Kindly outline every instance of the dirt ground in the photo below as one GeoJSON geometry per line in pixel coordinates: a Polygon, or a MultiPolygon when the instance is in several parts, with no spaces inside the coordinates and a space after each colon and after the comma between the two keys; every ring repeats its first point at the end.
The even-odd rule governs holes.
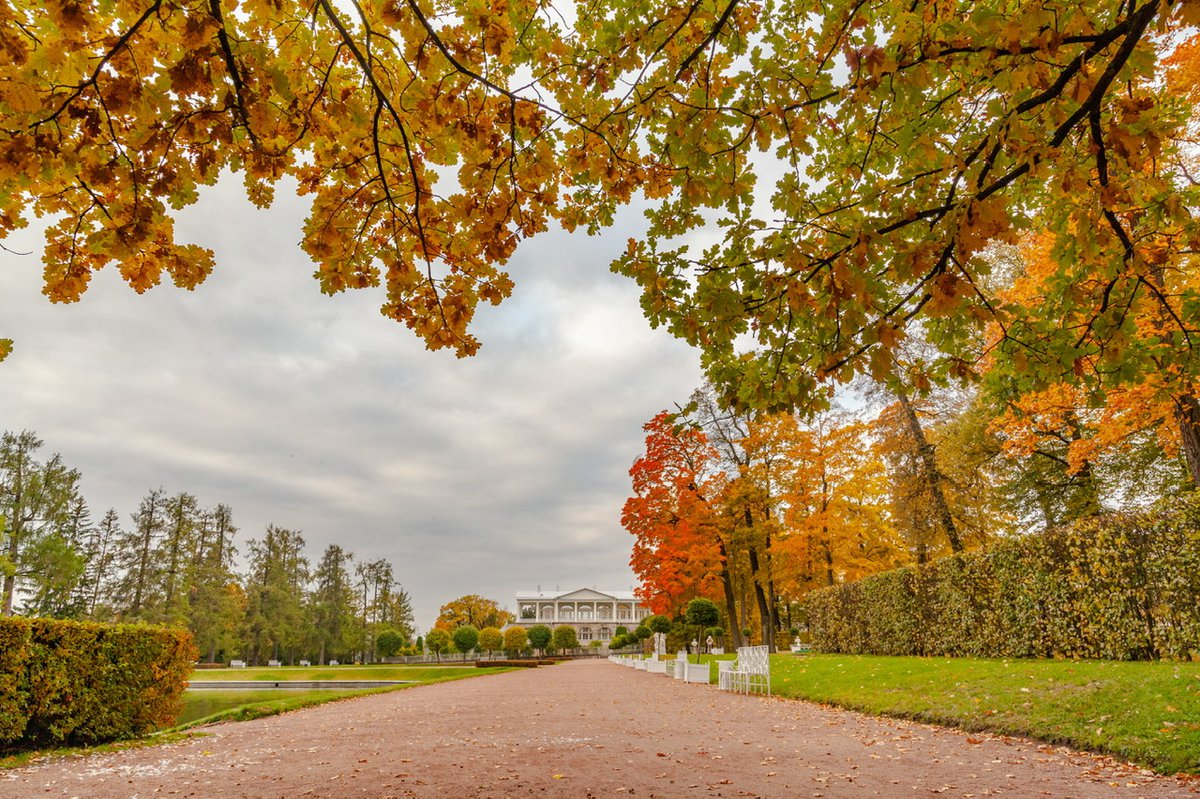
{"type": "Polygon", "coordinates": [[[347,700],[256,721],[210,726],[203,736],[181,743],[60,760],[0,773],[1,798],[70,797],[101,799],[161,797],[553,797],[1079,797],[1200,797],[1200,781],[1163,777],[1109,759],[1013,738],[965,733],[913,723],[879,719],[795,701],[732,694],[598,661],[582,661],[347,700]]]}

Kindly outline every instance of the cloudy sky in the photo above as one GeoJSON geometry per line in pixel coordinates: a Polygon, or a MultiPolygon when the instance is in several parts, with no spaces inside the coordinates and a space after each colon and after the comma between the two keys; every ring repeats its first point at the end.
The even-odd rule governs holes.
{"type": "Polygon", "coordinates": [[[52,305],[40,294],[40,235],[35,227],[9,238],[5,245],[33,255],[0,254],[0,286],[6,306],[0,335],[16,339],[16,351],[0,367],[0,420],[6,430],[31,429],[83,475],[83,489],[96,518],[113,506],[127,519],[150,488],[193,492],[203,505],[231,504],[242,545],[271,523],[303,531],[312,560],[330,543],[340,543],[362,559],[387,558],[414,601],[419,628],[430,627],[440,605],[464,593],[482,593],[511,608],[515,591],[528,588],[630,588],[635,580],[627,565],[632,538],[619,526],[620,508],[629,491],[628,468],[643,446],[641,425],[658,410],[683,402],[701,380],[696,353],[642,319],[634,284],[607,271],[639,215],[628,211],[616,229],[598,238],[555,232],[524,243],[510,265],[516,284],[514,296],[500,306],[481,308],[476,329],[485,346],[472,360],[429,351],[403,327],[379,315],[380,294],[367,291],[332,298],[320,295],[309,258],[297,246],[306,204],[282,188],[271,211],[257,211],[240,196],[239,180],[229,179],[180,216],[177,238],[215,249],[218,269],[192,293],[165,284],[139,297],[109,268],[97,276],[80,304],[52,305]]]}

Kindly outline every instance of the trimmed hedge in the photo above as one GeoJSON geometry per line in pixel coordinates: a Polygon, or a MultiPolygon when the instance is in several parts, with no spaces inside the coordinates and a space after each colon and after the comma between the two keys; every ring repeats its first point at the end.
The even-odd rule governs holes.
{"type": "Polygon", "coordinates": [[[1105,515],[1062,529],[1003,541],[982,550],[875,575],[860,581],[813,591],[804,601],[814,651],[851,654],[998,657],[1054,657],[1127,660],[1200,659],[1200,501],[1190,499],[1167,511],[1105,515]]]}
{"type": "Polygon", "coordinates": [[[138,625],[109,625],[42,619],[0,618],[0,749],[14,749],[63,745],[88,745],[144,735],[174,723],[181,709],[183,692],[196,655],[190,632],[138,625]]]}
{"type": "Polygon", "coordinates": [[[535,668],[539,665],[539,661],[535,660],[494,660],[484,661],[480,660],[475,663],[476,668],[507,667],[530,668],[535,668]]]}

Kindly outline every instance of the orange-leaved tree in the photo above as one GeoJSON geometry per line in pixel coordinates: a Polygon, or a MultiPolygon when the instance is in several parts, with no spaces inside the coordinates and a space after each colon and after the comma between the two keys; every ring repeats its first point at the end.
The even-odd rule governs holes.
{"type": "Polygon", "coordinates": [[[462,596],[443,605],[435,622],[435,627],[451,632],[462,626],[472,626],[479,630],[491,627],[500,628],[516,620],[515,614],[501,607],[495,600],[472,594],[462,596]]]}
{"type": "MultiPolygon", "coordinates": [[[[781,592],[793,601],[816,587],[852,580],[899,565],[906,559],[887,515],[888,493],[884,465],[870,437],[869,426],[842,413],[825,412],[804,423],[791,414],[777,414],[753,428],[751,440],[770,435],[785,457],[779,459],[775,479],[775,503],[781,523],[770,550],[773,570],[781,592]]],[[[761,447],[757,440],[749,446],[761,447]]]]}
{"type": "Polygon", "coordinates": [[[726,478],[716,467],[717,454],[701,430],[686,424],[677,424],[673,416],[663,410],[645,424],[645,452],[636,459],[630,470],[634,494],[624,502],[621,525],[635,537],[630,564],[640,580],[639,596],[655,613],[677,616],[689,600],[699,596],[724,599],[727,609],[732,608],[733,597],[726,547],[720,533],[717,502],[726,478]]]}
{"type": "MultiPolygon", "coordinates": [[[[1106,459],[1123,456],[1138,448],[1150,451],[1168,468],[1180,452],[1194,484],[1200,477],[1200,431],[1194,370],[1176,355],[1191,334],[1175,325],[1190,325],[1191,309],[1181,304],[1189,293],[1200,288],[1200,277],[1189,270],[1166,268],[1165,263],[1147,266],[1151,273],[1142,290],[1121,299],[1119,318],[1109,321],[1103,308],[1082,303],[1058,322],[1065,327],[1088,328],[1087,334],[1108,337],[1107,349],[1078,355],[1071,366],[1075,377],[1095,376],[1097,381],[1065,379],[1044,384],[1031,383],[1027,377],[1029,359],[1040,357],[1048,339],[1029,339],[1023,349],[1004,345],[1009,335],[996,324],[990,328],[991,345],[984,359],[987,393],[1000,410],[991,428],[1002,440],[1005,453],[1017,458],[1032,458],[1059,475],[1058,482],[1073,495],[1071,501],[1054,511],[1052,501],[1043,502],[1049,524],[1099,512],[1102,499],[1096,469],[1106,459]]],[[[1043,306],[1061,279],[1054,257],[1055,237],[1043,233],[1026,236],[1019,248],[1018,270],[1011,281],[998,292],[1017,325],[1032,326],[1031,318],[1045,313],[1043,306]]],[[[1080,297],[1103,295],[1100,305],[1116,300],[1085,278],[1079,287],[1080,297]]]]}
{"type": "MultiPolygon", "coordinates": [[[[174,218],[225,171],[241,172],[249,200],[266,207],[280,184],[313,198],[302,241],[323,292],[383,286],[383,314],[407,325],[432,348],[449,347],[460,356],[474,353],[479,343],[467,329],[479,302],[500,302],[513,288],[501,266],[522,238],[537,234],[556,218],[568,226],[605,217],[639,185],[653,195],[654,182],[635,146],[636,130],[619,118],[600,126],[588,121],[611,111],[596,64],[611,54],[573,53],[570,28],[532,0],[406,0],[344,4],[323,0],[130,0],[34,3],[21,0],[0,6],[0,241],[26,223],[29,213],[51,216],[44,251],[45,293],[59,303],[78,300],[97,270],[112,264],[138,293],[168,278],[180,287],[193,288],[215,268],[211,249],[175,240],[174,218]]],[[[582,8],[577,23],[587,29],[596,19],[582,8]]]]}

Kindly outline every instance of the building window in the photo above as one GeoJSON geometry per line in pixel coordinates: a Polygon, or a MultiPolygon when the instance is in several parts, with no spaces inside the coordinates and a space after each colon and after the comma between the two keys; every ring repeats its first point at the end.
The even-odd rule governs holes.
{"type": "Polygon", "coordinates": [[[630,620],[630,613],[628,608],[623,607],[618,609],[618,620],[630,620]]]}
{"type": "Polygon", "coordinates": [[[590,627],[581,627],[580,630],[580,637],[579,635],[581,641],[590,641],[592,638],[592,633],[590,627]]]}
{"type": "Polygon", "coordinates": [[[598,636],[599,640],[606,641],[611,640],[612,635],[609,627],[601,627],[598,632],[598,636]]]}

